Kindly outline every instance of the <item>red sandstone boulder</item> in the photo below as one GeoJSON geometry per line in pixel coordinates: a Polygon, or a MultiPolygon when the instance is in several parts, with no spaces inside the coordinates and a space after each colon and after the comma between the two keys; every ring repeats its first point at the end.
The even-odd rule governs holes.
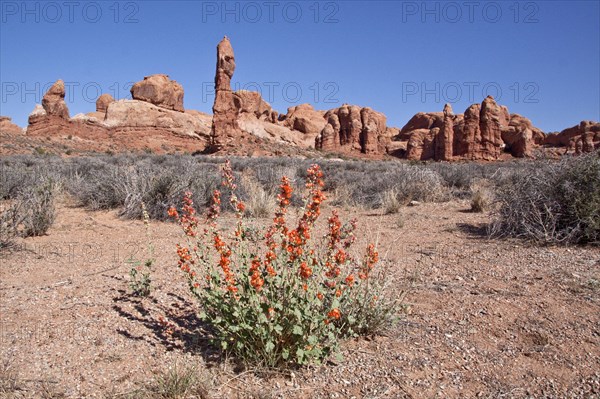
{"type": "Polygon", "coordinates": [[[442,128],[444,121],[444,114],[441,112],[427,113],[419,112],[413,116],[401,130],[399,139],[402,140],[408,139],[410,136],[410,132],[419,129],[423,129],[442,128]]]}
{"type": "Polygon", "coordinates": [[[57,80],[45,94],[42,100],[42,105],[47,115],[51,116],[55,116],[64,119],[69,119],[69,111],[67,106],[64,100],[65,96],[65,88],[63,80],[57,80]]]}
{"type": "Polygon", "coordinates": [[[533,126],[530,120],[518,114],[511,114],[508,126],[503,126],[501,136],[506,148],[505,150],[509,152],[515,157],[529,157],[533,156],[532,150],[543,143],[545,135],[541,130],[533,126]]]}
{"type": "Polygon", "coordinates": [[[148,102],[166,109],[184,112],[183,100],[184,94],[183,87],[174,80],[170,80],[168,75],[159,74],[149,76],[145,76],[143,81],[138,82],[133,85],[130,91],[133,99],[148,102]]]}
{"type": "Polygon", "coordinates": [[[273,117],[272,118],[273,111],[269,103],[263,100],[260,93],[251,91],[241,90],[234,93],[234,102],[238,113],[248,113],[253,115],[258,119],[272,121],[273,117]]]}
{"type": "Polygon", "coordinates": [[[324,128],[327,122],[324,116],[326,112],[315,110],[311,104],[301,104],[297,106],[288,108],[287,114],[283,118],[283,125],[291,129],[316,137],[324,128]]]}
{"type": "Polygon", "coordinates": [[[108,107],[111,103],[115,102],[115,100],[112,96],[112,95],[105,93],[98,97],[97,101],[96,102],[96,112],[102,113],[106,113],[108,107]]]}

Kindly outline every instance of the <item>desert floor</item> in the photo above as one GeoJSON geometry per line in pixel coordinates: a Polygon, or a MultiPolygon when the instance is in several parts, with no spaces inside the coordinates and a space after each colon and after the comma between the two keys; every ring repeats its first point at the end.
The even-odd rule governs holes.
{"type": "Polygon", "coordinates": [[[119,219],[117,212],[89,212],[62,202],[55,223],[46,236],[19,240],[20,249],[0,253],[0,382],[15,386],[0,392],[3,397],[135,397],[135,392],[169,369],[195,366],[211,398],[341,398],[600,397],[600,247],[547,247],[514,240],[489,240],[481,233],[489,215],[468,212],[467,200],[405,207],[397,214],[383,216],[371,210],[341,209],[342,217],[358,216],[361,240],[378,237],[380,250],[390,268],[390,278],[397,292],[406,291],[399,321],[385,336],[347,341],[342,345],[343,360],[282,374],[235,370],[229,361],[216,360],[194,333],[196,305],[176,264],[175,244],[181,240],[180,228],[172,223],[150,222],[157,260],[153,277],[156,288],[150,298],[138,299],[129,295],[129,257],[144,258],[145,239],[143,222],[119,219]],[[161,316],[175,324],[173,335],[169,335],[158,320],[161,316]]]}

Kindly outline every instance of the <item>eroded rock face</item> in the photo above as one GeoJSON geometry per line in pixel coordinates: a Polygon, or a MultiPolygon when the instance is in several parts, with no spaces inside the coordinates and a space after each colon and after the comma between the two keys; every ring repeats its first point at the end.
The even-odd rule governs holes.
{"type": "Polygon", "coordinates": [[[533,126],[530,120],[518,114],[511,114],[508,126],[502,127],[501,137],[506,147],[506,150],[516,157],[520,158],[533,156],[533,149],[538,146],[542,145],[546,135],[539,129],[533,126]]]}
{"type": "Polygon", "coordinates": [[[325,113],[325,118],[327,123],[321,132],[316,138],[315,143],[315,147],[320,150],[338,152],[350,152],[368,154],[384,154],[389,139],[386,128],[386,119],[385,115],[369,108],[364,108],[354,105],[345,104],[338,108],[330,110],[325,113]]]}
{"type": "Polygon", "coordinates": [[[175,135],[208,141],[210,134],[211,119],[209,115],[203,114],[197,111],[187,112],[178,112],[166,109],[146,102],[135,100],[120,100],[109,104],[103,125],[116,131],[130,130],[149,131],[155,130],[175,135]]]}
{"type": "Polygon", "coordinates": [[[69,111],[67,106],[64,100],[65,96],[65,88],[63,80],[57,80],[45,94],[42,100],[42,105],[47,115],[51,116],[55,116],[64,119],[69,119],[69,111]]]}
{"type": "Polygon", "coordinates": [[[443,111],[443,115],[444,115],[442,128],[440,130],[436,145],[436,151],[435,158],[444,161],[448,161],[452,160],[453,156],[454,127],[454,116],[452,108],[450,104],[446,104],[443,111]]]}
{"type": "Polygon", "coordinates": [[[130,91],[133,99],[148,102],[160,107],[171,110],[182,112],[184,111],[183,101],[184,95],[183,87],[175,81],[170,79],[168,75],[160,74],[147,76],[141,81],[134,84],[130,91]]]}
{"type": "Polygon", "coordinates": [[[106,113],[108,107],[111,103],[115,102],[115,100],[112,95],[105,93],[98,97],[97,101],[96,102],[96,112],[102,113],[106,113]]]}
{"type": "Polygon", "coordinates": [[[213,106],[213,119],[211,131],[211,151],[218,151],[229,145],[234,145],[237,139],[241,137],[243,133],[238,124],[238,111],[241,104],[239,98],[235,96],[231,89],[230,83],[235,69],[235,57],[229,38],[225,37],[217,46],[217,60],[215,80],[215,98],[213,106]]]}
{"type": "Polygon", "coordinates": [[[473,104],[462,114],[454,115],[449,104],[445,105],[443,113],[420,113],[414,116],[394,140],[407,140],[407,150],[406,155],[408,159],[423,160],[431,159],[447,161],[455,159],[474,160],[499,160],[506,150],[516,157],[523,157],[532,156],[532,150],[543,143],[545,135],[542,131],[534,127],[528,119],[516,114],[511,115],[505,106],[498,105],[492,97],[488,96],[481,104],[473,104]]]}
{"type": "Polygon", "coordinates": [[[12,124],[12,119],[9,117],[4,116],[0,116],[0,134],[18,135],[22,135],[23,133],[23,129],[17,125],[13,123],[12,124]]]}
{"type": "Polygon", "coordinates": [[[551,134],[547,135],[544,141],[545,145],[553,147],[566,147],[566,153],[572,153],[579,154],[593,151],[600,148],[600,122],[588,121],[582,121],[577,125],[563,130],[557,134],[551,134]]]}
{"type": "Polygon", "coordinates": [[[324,116],[326,112],[315,110],[311,104],[301,104],[300,105],[288,108],[287,114],[283,118],[282,124],[292,130],[295,130],[308,135],[313,135],[315,138],[324,129],[327,122],[324,116]]]}
{"type": "Polygon", "coordinates": [[[258,119],[273,122],[277,119],[277,113],[273,111],[269,103],[263,100],[260,94],[261,93],[243,90],[241,90],[233,93],[234,103],[238,113],[248,113],[253,115],[258,119]]]}

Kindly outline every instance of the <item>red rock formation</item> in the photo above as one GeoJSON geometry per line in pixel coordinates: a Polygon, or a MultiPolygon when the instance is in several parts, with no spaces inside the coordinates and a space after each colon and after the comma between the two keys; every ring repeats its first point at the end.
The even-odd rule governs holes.
{"type": "Polygon", "coordinates": [[[226,146],[234,144],[243,134],[238,124],[238,111],[240,107],[239,98],[236,105],[236,97],[231,90],[230,82],[235,70],[235,59],[233,50],[229,38],[225,37],[217,46],[217,60],[215,82],[215,98],[213,106],[213,120],[211,132],[211,151],[217,151],[222,149],[226,146]]]}
{"type": "Polygon", "coordinates": [[[12,124],[12,119],[9,117],[4,116],[0,116],[0,134],[18,135],[22,135],[23,133],[23,129],[17,125],[13,123],[12,124]]]}
{"type": "Polygon", "coordinates": [[[476,141],[475,152],[472,159],[496,160],[500,157],[503,147],[503,142],[501,136],[501,126],[508,126],[508,112],[506,108],[498,105],[492,96],[488,96],[481,104],[480,121],[480,141],[476,141]]]}
{"type": "Polygon", "coordinates": [[[292,130],[295,130],[308,135],[312,135],[315,137],[323,130],[327,122],[324,116],[326,112],[315,110],[311,104],[301,104],[300,105],[288,108],[287,114],[283,118],[282,125],[292,130]]]}
{"type": "Polygon", "coordinates": [[[277,114],[266,101],[263,100],[260,94],[261,93],[243,90],[241,90],[233,93],[233,97],[237,113],[248,113],[253,115],[258,119],[262,120],[273,121],[277,119],[277,114]]]}
{"type": "Polygon", "coordinates": [[[69,111],[67,106],[64,100],[65,96],[65,88],[63,80],[57,80],[45,94],[42,100],[42,105],[47,115],[51,116],[55,116],[64,119],[69,119],[69,111]]]}
{"type": "Polygon", "coordinates": [[[439,160],[446,161],[452,160],[453,154],[454,130],[454,116],[452,108],[450,104],[446,104],[443,111],[444,118],[443,120],[443,124],[436,141],[436,151],[435,158],[439,160]]]}
{"type": "Polygon", "coordinates": [[[545,134],[539,129],[533,126],[530,120],[518,114],[512,114],[510,117],[510,121],[508,126],[502,128],[501,137],[506,147],[506,151],[510,152],[515,157],[521,158],[524,157],[532,157],[534,148],[542,144],[545,138],[545,134]]]}
{"type": "Polygon", "coordinates": [[[387,132],[385,115],[368,108],[363,108],[353,105],[345,104],[338,108],[327,111],[325,115],[327,123],[319,135],[315,138],[315,147],[320,150],[338,152],[343,152],[358,153],[380,155],[385,153],[385,148],[389,140],[387,132]]]}
{"type": "Polygon", "coordinates": [[[184,96],[184,91],[182,86],[174,80],[170,80],[168,75],[160,74],[147,76],[141,81],[134,84],[130,91],[133,99],[148,102],[166,109],[184,112],[183,100],[184,96]]]}
{"type": "Polygon", "coordinates": [[[566,147],[566,153],[572,153],[579,154],[587,152],[592,152],[596,149],[600,148],[600,122],[588,121],[581,121],[578,125],[565,129],[557,134],[550,134],[546,136],[543,144],[552,147],[566,147]]]}
{"type": "Polygon", "coordinates": [[[517,114],[511,115],[506,107],[498,105],[492,97],[488,96],[481,104],[472,104],[463,114],[453,115],[451,107],[447,104],[443,113],[417,113],[402,130],[395,140],[403,140],[407,142],[406,158],[424,160],[430,159],[437,160],[463,159],[468,160],[499,160],[505,150],[517,157],[532,156],[532,150],[541,145],[544,139],[544,133],[532,125],[531,121],[517,114]],[[413,148],[418,145],[422,148],[413,148]]]}
{"type": "Polygon", "coordinates": [[[108,107],[111,103],[115,102],[115,100],[112,96],[112,95],[105,93],[98,97],[97,101],[96,102],[96,112],[102,113],[106,113],[108,107]]]}

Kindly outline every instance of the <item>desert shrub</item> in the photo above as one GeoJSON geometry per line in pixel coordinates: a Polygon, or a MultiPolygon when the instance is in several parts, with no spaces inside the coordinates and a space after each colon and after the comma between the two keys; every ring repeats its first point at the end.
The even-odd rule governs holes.
{"type": "Polygon", "coordinates": [[[254,217],[259,218],[267,217],[274,211],[275,205],[275,196],[270,192],[264,189],[262,185],[250,176],[246,175],[242,179],[242,185],[246,194],[246,209],[249,214],[254,217]]]}
{"type": "Polygon", "coordinates": [[[481,179],[473,182],[471,186],[471,212],[483,212],[488,210],[492,204],[494,199],[493,187],[491,183],[485,179],[481,179]]]}
{"type": "Polygon", "coordinates": [[[0,247],[6,247],[11,245],[17,236],[24,237],[39,236],[45,234],[55,221],[55,199],[60,190],[59,185],[49,177],[45,177],[36,182],[36,184],[29,186],[20,188],[19,190],[8,203],[4,205],[4,209],[0,214],[0,247]]]}
{"type": "Polygon", "coordinates": [[[436,172],[428,169],[416,167],[408,167],[403,173],[399,175],[396,185],[399,194],[403,201],[407,203],[413,200],[425,202],[440,202],[449,200],[448,189],[444,186],[442,177],[436,172]]]}
{"type": "Polygon", "coordinates": [[[383,193],[382,198],[382,202],[383,210],[384,214],[393,214],[398,213],[402,205],[398,198],[397,192],[393,189],[387,191],[383,193]]]}
{"type": "Polygon", "coordinates": [[[328,219],[328,233],[322,242],[315,240],[313,230],[321,212],[321,204],[325,200],[321,170],[316,164],[308,169],[302,214],[294,228],[288,227],[287,217],[293,190],[288,177],[282,177],[273,224],[266,231],[263,239],[257,241],[248,239],[246,222],[244,218],[245,204],[237,195],[233,172],[225,163],[223,184],[232,192],[228,202],[236,211],[237,224],[229,237],[222,234],[217,226],[221,209],[221,193],[217,189],[213,195],[213,202],[207,213],[205,223],[199,221],[190,193],[185,195],[180,212],[172,206],[168,213],[181,224],[187,244],[177,245],[180,267],[185,274],[191,291],[200,303],[200,316],[213,334],[213,342],[243,363],[272,367],[290,367],[320,361],[335,351],[341,338],[351,336],[376,333],[393,319],[396,302],[387,295],[382,276],[377,274],[378,254],[375,246],[370,244],[363,259],[355,259],[349,254],[354,241],[356,222],[343,224],[335,211],[328,219]]]}
{"type": "Polygon", "coordinates": [[[567,158],[557,163],[546,162],[538,164],[536,168],[529,168],[513,172],[499,182],[496,194],[498,198],[499,206],[494,222],[490,225],[490,234],[496,236],[508,236],[521,237],[547,243],[598,243],[600,239],[600,161],[599,152],[583,156],[567,158]]]}

